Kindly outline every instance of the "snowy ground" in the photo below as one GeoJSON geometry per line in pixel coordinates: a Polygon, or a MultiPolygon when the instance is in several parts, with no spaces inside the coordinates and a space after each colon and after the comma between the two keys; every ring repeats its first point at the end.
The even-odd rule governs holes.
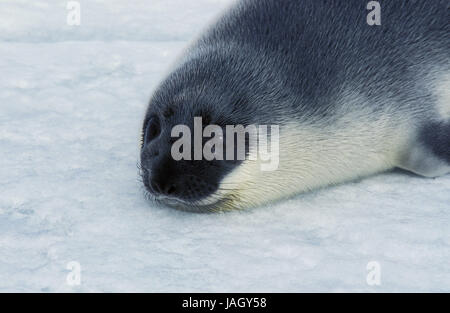
{"type": "Polygon", "coordinates": [[[139,131],[146,103],[155,85],[187,42],[230,1],[216,0],[81,1],[81,25],[73,28],[66,25],[66,1],[48,0],[1,0],[0,8],[0,291],[112,291],[191,292],[408,291],[450,291],[450,176],[437,179],[425,179],[400,172],[395,172],[303,195],[276,205],[238,212],[206,215],[185,213],[155,206],[144,200],[137,173],[139,131]],[[377,261],[381,268],[381,286],[371,286],[366,283],[367,263],[377,261]],[[73,286],[66,283],[67,265],[72,260],[81,264],[81,285],[73,286]]]}

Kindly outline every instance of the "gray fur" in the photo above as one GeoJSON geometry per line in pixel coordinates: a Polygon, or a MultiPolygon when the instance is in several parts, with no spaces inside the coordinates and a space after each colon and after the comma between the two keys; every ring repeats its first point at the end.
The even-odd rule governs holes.
{"type": "MultiPolygon", "coordinates": [[[[315,129],[328,127],[330,134],[348,126],[355,130],[344,133],[355,137],[346,139],[357,143],[361,132],[374,128],[372,140],[382,145],[382,141],[393,143],[374,152],[383,160],[382,165],[347,176],[356,177],[398,166],[429,177],[445,174],[450,163],[450,120],[442,116],[443,108],[449,112],[450,103],[442,100],[434,88],[438,80],[450,73],[450,45],[449,0],[397,0],[381,1],[382,26],[369,26],[366,21],[366,0],[327,1],[323,0],[243,0],[233,7],[201,36],[188,50],[175,69],[161,84],[152,97],[146,117],[159,116],[162,131],[155,143],[143,145],[141,158],[144,171],[144,181],[151,180],[152,172],[161,170],[161,163],[170,161],[150,159],[150,150],[164,150],[166,158],[171,126],[178,124],[190,124],[193,116],[207,116],[212,124],[292,124],[302,134],[305,127],[315,129]],[[357,126],[357,120],[366,124],[357,126]]],[[[209,194],[217,192],[223,180],[243,165],[239,162],[231,163],[223,162],[211,168],[211,164],[170,164],[170,176],[182,171],[211,186],[209,194]]],[[[323,182],[297,189],[303,191],[340,180],[325,178],[323,182]]],[[[240,207],[239,202],[246,199],[233,199],[233,207],[240,207]]],[[[279,198],[268,195],[267,200],[279,198]]],[[[336,139],[336,145],[341,145],[340,139],[336,139]]],[[[298,142],[307,139],[300,136],[298,142]]]]}

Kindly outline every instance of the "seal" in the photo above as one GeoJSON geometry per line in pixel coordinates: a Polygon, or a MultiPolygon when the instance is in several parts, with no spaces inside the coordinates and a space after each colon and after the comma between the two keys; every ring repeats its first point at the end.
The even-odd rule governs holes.
{"type": "Polygon", "coordinates": [[[171,206],[192,211],[223,210],[261,205],[320,187],[336,184],[396,168],[402,168],[427,177],[437,177],[450,172],[450,26],[448,22],[449,1],[445,0],[407,1],[383,1],[381,8],[381,25],[369,25],[367,21],[367,2],[358,0],[335,1],[315,0],[242,0],[233,5],[188,48],[173,70],[158,86],[152,96],[144,119],[141,158],[142,177],[146,189],[153,198],[171,206]],[[184,125],[193,131],[195,117],[201,117],[203,125],[217,125],[224,128],[228,125],[279,125],[278,151],[280,163],[275,171],[261,171],[259,158],[250,158],[254,152],[245,136],[245,159],[175,160],[171,148],[176,140],[172,131],[176,125],[184,125]]]}

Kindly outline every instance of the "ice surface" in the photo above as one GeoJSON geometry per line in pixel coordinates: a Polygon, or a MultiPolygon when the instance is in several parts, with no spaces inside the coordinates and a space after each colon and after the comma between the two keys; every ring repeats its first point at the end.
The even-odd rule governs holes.
{"type": "Polygon", "coordinates": [[[0,8],[0,291],[119,291],[188,292],[407,291],[450,291],[450,176],[436,179],[425,179],[400,172],[394,172],[302,195],[278,204],[239,212],[203,215],[185,213],[153,205],[144,199],[137,174],[139,132],[146,104],[153,89],[182,49],[229,1],[211,0],[81,1],[82,18],[80,27],[66,26],[66,1],[1,0],[0,8]],[[371,261],[379,262],[381,269],[381,286],[371,286],[366,283],[366,265],[371,261]],[[72,260],[81,264],[81,285],[67,285],[68,265],[72,260]]]}

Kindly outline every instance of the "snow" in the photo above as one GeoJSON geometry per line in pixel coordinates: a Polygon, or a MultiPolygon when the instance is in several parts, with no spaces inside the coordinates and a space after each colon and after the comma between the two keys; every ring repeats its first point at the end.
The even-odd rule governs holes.
{"type": "Polygon", "coordinates": [[[188,42],[231,1],[220,0],[81,1],[81,26],[66,26],[66,1],[1,0],[0,10],[0,291],[39,292],[109,292],[132,291],[159,292],[241,292],[362,291],[366,292],[429,291],[450,291],[450,176],[430,180],[397,171],[301,195],[276,204],[237,212],[214,214],[192,214],[157,206],[145,200],[138,177],[139,132],[146,104],[153,89],[188,42]],[[379,262],[381,273],[380,285],[368,285],[366,265],[372,261],[379,262]],[[67,284],[68,262],[77,261],[81,267],[81,285],[67,284]]]}

